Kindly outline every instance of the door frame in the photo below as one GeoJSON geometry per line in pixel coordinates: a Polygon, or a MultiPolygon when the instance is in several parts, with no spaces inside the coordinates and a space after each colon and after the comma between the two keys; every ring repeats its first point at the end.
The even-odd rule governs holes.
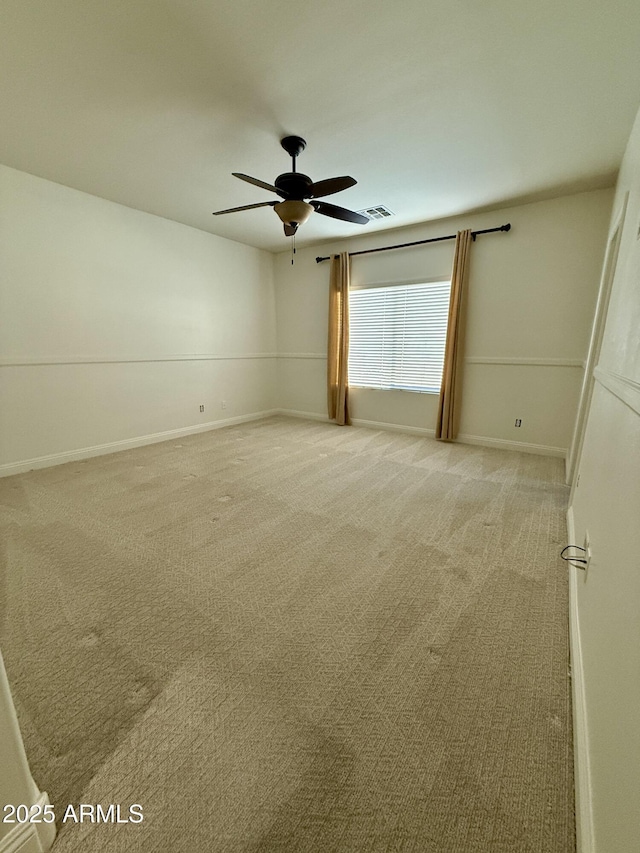
{"type": "Polygon", "coordinates": [[[626,213],[629,193],[626,192],[609,234],[599,289],[591,335],[574,429],[566,464],[566,481],[571,487],[570,505],[571,505],[579,474],[579,468],[589,412],[594,388],[594,371],[599,361],[612,288],[615,276],[619,251],[626,213]]]}

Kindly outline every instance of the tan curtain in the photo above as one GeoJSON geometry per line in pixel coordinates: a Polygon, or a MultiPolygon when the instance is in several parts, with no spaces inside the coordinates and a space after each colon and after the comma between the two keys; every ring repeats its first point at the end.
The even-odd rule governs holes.
{"type": "Polygon", "coordinates": [[[457,232],[453,264],[444,367],[435,437],[440,440],[450,441],[456,439],[459,423],[462,362],[464,345],[464,319],[470,250],[472,241],[471,229],[457,232]]]}
{"type": "Polygon", "coordinates": [[[331,261],[328,342],[328,416],[342,426],[351,424],[348,408],[348,365],[349,343],[349,291],[351,258],[344,252],[338,256],[334,256],[331,261]]]}

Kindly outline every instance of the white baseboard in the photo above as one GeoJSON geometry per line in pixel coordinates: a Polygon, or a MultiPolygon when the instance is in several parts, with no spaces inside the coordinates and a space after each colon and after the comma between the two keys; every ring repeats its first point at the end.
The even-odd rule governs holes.
{"type": "MultiPolygon", "coordinates": [[[[470,435],[461,434],[456,439],[457,443],[481,446],[505,450],[516,451],[534,454],[550,456],[565,457],[566,449],[542,445],[531,444],[470,435]]],[[[403,425],[386,422],[380,422],[358,419],[351,420],[354,425],[383,430],[395,431],[415,435],[419,435],[433,438],[436,430],[426,428],[403,425]]]]}
{"type": "MultiPolygon", "coordinates": [[[[23,823],[14,825],[7,835],[0,839],[0,853],[46,853],[51,847],[55,839],[56,831],[54,823],[23,823]]],[[[47,792],[42,792],[36,803],[41,809],[50,804],[47,792]]]]}
{"type": "MultiPolygon", "coordinates": [[[[429,429],[395,424],[386,422],[382,422],[360,419],[352,419],[352,425],[381,430],[394,431],[411,434],[433,436],[435,431],[429,429]]],[[[281,415],[329,423],[334,423],[325,415],[297,410],[281,409],[276,413],[281,415]]]]}
{"type": "MultiPolygon", "coordinates": [[[[555,457],[566,458],[567,449],[556,447],[464,434],[460,434],[457,438],[457,442],[464,444],[482,446],[493,448],[555,457]]],[[[434,429],[354,418],[351,424],[373,429],[392,431],[429,437],[435,437],[434,429]]],[[[279,409],[276,413],[281,415],[326,422],[331,422],[327,416],[315,413],[286,409],[279,409]]]]}
{"type": "Polygon", "coordinates": [[[182,428],[156,433],[118,441],[40,457],[8,464],[0,465],[0,477],[5,477],[33,470],[85,459],[151,444],[179,438],[193,434],[209,431],[264,418],[277,414],[279,410],[273,409],[182,428]]]}
{"type": "Polygon", "coordinates": [[[464,434],[458,434],[457,441],[464,444],[484,446],[499,449],[508,450],[540,455],[565,458],[567,452],[566,448],[557,447],[493,438],[464,434]]]}
{"type": "Polygon", "coordinates": [[[360,419],[352,419],[353,425],[360,426],[372,429],[383,430],[430,437],[435,436],[435,430],[426,428],[397,424],[386,422],[382,422],[360,419]]]}
{"type": "MultiPolygon", "coordinates": [[[[567,564],[569,572],[569,623],[571,674],[573,717],[575,802],[577,853],[595,853],[594,840],[587,718],[578,608],[578,584],[582,583],[581,570],[567,564]]],[[[568,544],[575,544],[575,529],[573,511],[571,507],[567,511],[568,544]]]]}
{"type": "MultiPolygon", "coordinates": [[[[352,419],[352,425],[379,430],[394,431],[411,434],[428,436],[433,437],[436,431],[425,428],[414,427],[385,422],[380,422],[362,419],[352,419]]],[[[297,410],[281,409],[276,412],[281,415],[316,421],[321,421],[327,423],[334,423],[325,415],[297,410]]]]}
{"type": "Polygon", "coordinates": [[[327,415],[297,410],[285,409],[279,409],[272,412],[274,414],[292,417],[309,420],[319,421],[329,423],[331,422],[327,415]]]}

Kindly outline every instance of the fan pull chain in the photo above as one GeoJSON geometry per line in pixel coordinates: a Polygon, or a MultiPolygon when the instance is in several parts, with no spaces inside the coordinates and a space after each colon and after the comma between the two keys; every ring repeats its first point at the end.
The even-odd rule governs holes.
{"type": "Polygon", "coordinates": [[[292,251],[291,264],[294,265],[294,257],[296,253],[295,242],[295,232],[292,236],[292,251]]]}

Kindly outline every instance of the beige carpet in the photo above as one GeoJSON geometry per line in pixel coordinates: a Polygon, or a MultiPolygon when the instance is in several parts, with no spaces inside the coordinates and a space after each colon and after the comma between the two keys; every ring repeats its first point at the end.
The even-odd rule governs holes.
{"type": "Polygon", "coordinates": [[[60,820],[67,803],[142,804],[143,824],[61,824],[54,853],[232,851],[307,853],[406,851],[427,853],[568,853],[575,848],[567,627],[567,572],[557,555],[565,542],[563,464],[556,459],[441,443],[411,436],[276,418],[0,480],[3,542],[7,543],[1,590],[1,643],[34,776],[50,794],[60,820]]]}

